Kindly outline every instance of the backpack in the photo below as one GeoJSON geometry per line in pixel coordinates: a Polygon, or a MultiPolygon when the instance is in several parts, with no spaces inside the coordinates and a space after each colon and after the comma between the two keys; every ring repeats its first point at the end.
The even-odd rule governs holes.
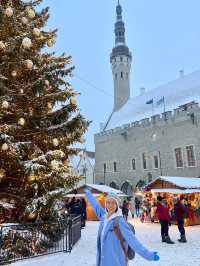
{"type": "MultiPolygon", "coordinates": [[[[126,259],[129,260],[133,260],[135,256],[135,251],[129,246],[128,245],[128,250],[126,250],[124,243],[124,242],[121,232],[119,228],[119,222],[120,216],[119,216],[115,218],[114,222],[113,229],[117,237],[120,242],[122,248],[125,254],[126,259]]],[[[133,225],[127,222],[128,226],[129,224],[130,229],[135,236],[135,230],[133,225]]]]}

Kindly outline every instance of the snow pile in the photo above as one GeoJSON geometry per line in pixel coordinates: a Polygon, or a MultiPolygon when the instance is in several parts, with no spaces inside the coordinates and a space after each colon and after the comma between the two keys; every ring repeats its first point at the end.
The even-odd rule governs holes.
{"type": "MultiPolygon", "coordinates": [[[[154,251],[158,251],[161,258],[160,262],[150,262],[145,260],[137,255],[133,261],[130,261],[129,266],[176,266],[189,266],[193,265],[200,266],[200,237],[199,239],[200,226],[186,227],[186,233],[188,242],[184,244],[177,241],[179,236],[177,226],[170,226],[170,234],[171,238],[175,241],[175,245],[169,245],[165,243],[161,243],[160,236],[160,226],[157,224],[143,224],[138,221],[133,221],[136,229],[136,235],[138,238],[145,246],[154,251]]],[[[87,227],[83,229],[82,238],[78,244],[74,248],[71,254],[64,254],[62,253],[54,255],[51,255],[34,259],[16,263],[13,265],[18,266],[39,266],[37,265],[50,266],[96,266],[96,239],[98,227],[98,222],[88,222],[87,227]]]]}

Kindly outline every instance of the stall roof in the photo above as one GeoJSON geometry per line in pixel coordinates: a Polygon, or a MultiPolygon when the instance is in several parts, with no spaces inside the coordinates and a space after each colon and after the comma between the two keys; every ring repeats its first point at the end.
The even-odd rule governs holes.
{"type": "Polygon", "coordinates": [[[151,189],[151,192],[158,193],[164,193],[179,194],[187,194],[196,193],[200,193],[200,189],[151,189]]]}
{"type": "Polygon", "coordinates": [[[120,190],[115,189],[105,185],[89,184],[84,184],[86,185],[82,185],[69,190],[67,193],[68,196],[70,192],[72,194],[73,194],[73,190],[76,189],[78,189],[82,187],[89,187],[98,191],[101,193],[113,193],[119,196],[120,197],[127,197],[127,195],[125,194],[120,190]]]}
{"type": "MultiPolygon", "coordinates": [[[[85,193],[73,194],[74,193],[71,194],[67,194],[66,197],[71,197],[69,198],[73,197],[77,198],[81,197],[79,198],[85,197],[85,193]]],[[[97,197],[101,194],[94,193],[93,196],[96,197],[97,197]]]]}
{"type": "Polygon", "coordinates": [[[199,188],[200,190],[200,178],[188,177],[181,177],[165,176],[160,176],[148,184],[148,186],[152,186],[152,184],[158,180],[160,180],[168,182],[181,188],[199,188]]]}
{"type": "Polygon", "coordinates": [[[125,194],[120,190],[115,189],[105,185],[89,184],[86,185],[101,192],[106,193],[112,193],[122,196],[128,196],[125,194]]]}

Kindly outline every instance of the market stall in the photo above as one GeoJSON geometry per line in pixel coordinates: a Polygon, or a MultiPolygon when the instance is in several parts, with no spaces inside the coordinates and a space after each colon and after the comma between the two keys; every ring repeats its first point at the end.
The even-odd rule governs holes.
{"type": "Polygon", "coordinates": [[[162,196],[165,200],[169,210],[173,223],[174,198],[177,197],[183,196],[185,205],[187,208],[187,215],[185,221],[186,225],[195,225],[200,224],[200,178],[184,177],[160,176],[151,182],[144,188],[143,197],[143,204],[142,209],[143,207],[142,218],[141,216],[142,221],[152,222],[156,221],[156,199],[158,195],[162,196]]]}
{"type": "Polygon", "coordinates": [[[81,198],[85,198],[87,205],[87,220],[96,221],[97,219],[97,218],[92,209],[92,208],[88,202],[87,202],[84,191],[86,187],[89,187],[90,188],[93,195],[95,197],[102,207],[105,207],[105,199],[109,192],[110,193],[114,193],[118,195],[122,200],[127,197],[122,191],[114,189],[108,186],[104,185],[87,184],[69,191],[68,192],[66,195],[66,198],[73,198],[73,197],[81,199],[81,198]]]}

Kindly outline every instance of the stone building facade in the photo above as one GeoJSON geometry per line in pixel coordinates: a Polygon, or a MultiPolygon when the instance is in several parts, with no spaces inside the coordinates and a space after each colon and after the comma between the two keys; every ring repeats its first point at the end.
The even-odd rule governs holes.
{"type": "Polygon", "coordinates": [[[190,103],[185,106],[180,107],[171,112],[155,116],[150,119],[146,119],[105,131],[95,135],[96,168],[95,167],[96,183],[105,183],[112,186],[116,185],[122,189],[123,184],[128,181],[134,188],[141,179],[147,182],[160,175],[165,176],[178,176],[195,177],[200,176],[200,108],[198,104],[194,103],[190,103]]]}
{"type": "Polygon", "coordinates": [[[110,116],[99,133],[94,136],[95,146],[95,182],[98,184],[103,183],[118,188],[131,195],[131,187],[135,187],[143,181],[147,182],[160,175],[167,176],[187,176],[195,177],[200,176],[200,109],[199,105],[200,101],[200,71],[185,76],[182,70],[180,78],[167,84],[146,92],[142,88],[142,95],[130,99],[130,83],[129,81],[132,57],[131,53],[125,43],[125,30],[124,23],[122,19],[122,9],[119,1],[116,9],[117,17],[117,21],[115,24],[115,45],[111,54],[110,59],[114,83],[114,103],[113,110],[110,116]]]}

